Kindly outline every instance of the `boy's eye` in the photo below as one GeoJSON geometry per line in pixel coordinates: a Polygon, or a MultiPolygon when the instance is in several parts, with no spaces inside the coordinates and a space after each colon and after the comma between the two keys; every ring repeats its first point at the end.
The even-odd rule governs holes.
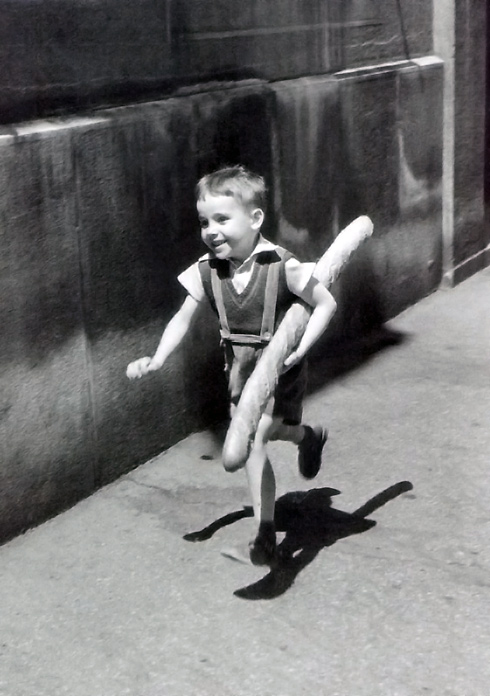
{"type": "Polygon", "coordinates": [[[201,228],[203,228],[203,229],[208,227],[208,221],[204,219],[200,219],[199,222],[201,228]]]}
{"type": "Polygon", "coordinates": [[[221,224],[225,223],[228,219],[226,216],[219,216],[216,218],[218,223],[221,224]]]}

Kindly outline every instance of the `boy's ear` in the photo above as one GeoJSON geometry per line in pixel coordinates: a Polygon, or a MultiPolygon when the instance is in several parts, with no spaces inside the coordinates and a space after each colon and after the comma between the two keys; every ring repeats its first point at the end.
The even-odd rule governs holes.
{"type": "Polygon", "coordinates": [[[252,219],[252,228],[255,229],[259,229],[261,226],[264,220],[264,212],[261,208],[257,208],[252,211],[251,215],[252,219]]]}

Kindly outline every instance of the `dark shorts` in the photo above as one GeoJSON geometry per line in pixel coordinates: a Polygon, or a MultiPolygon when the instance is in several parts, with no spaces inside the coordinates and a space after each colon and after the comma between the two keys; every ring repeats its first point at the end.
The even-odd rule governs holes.
{"type": "MultiPolygon", "coordinates": [[[[306,361],[303,360],[281,375],[273,398],[265,411],[275,417],[281,418],[285,423],[293,425],[301,423],[304,397],[306,386],[306,361]]],[[[231,406],[232,410],[236,407],[246,382],[252,373],[256,364],[262,353],[263,348],[254,346],[232,344],[226,341],[224,345],[225,359],[225,369],[227,374],[231,406]]]]}

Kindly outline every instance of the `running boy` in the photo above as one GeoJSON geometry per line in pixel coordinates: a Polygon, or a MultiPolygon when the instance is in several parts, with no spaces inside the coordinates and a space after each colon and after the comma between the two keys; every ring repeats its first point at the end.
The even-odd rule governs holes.
{"type": "Polygon", "coordinates": [[[275,476],[266,452],[266,443],[270,440],[286,440],[298,445],[298,470],[307,479],[314,478],[320,469],[322,452],[327,436],[325,429],[302,424],[302,402],[305,386],[305,354],[326,328],[337,306],[330,292],[312,276],[312,264],[302,264],[289,252],[265,239],[260,232],[264,217],[266,188],[263,178],[238,165],[222,169],[203,177],[197,184],[197,208],[203,241],[210,250],[177,278],[188,294],[181,308],[168,323],[153,358],[143,357],[129,364],[126,375],[132,379],[161,368],[168,356],[180,343],[189,329],[200,303],[208,300],[219,319],[229,385],[232,416],[245,384],[263,350],[290,306],[299,299],[311,306],[313,310],[303,336],[297,348],[287,359],[273,399],[260,420],[248,460],[243,462],[247,475],[254,513],[258,526],[256,537],[249,545],[251,561],[257,565],[273,565],[276,559],[276,535],[274,523],[275,493],[275,476]]]}

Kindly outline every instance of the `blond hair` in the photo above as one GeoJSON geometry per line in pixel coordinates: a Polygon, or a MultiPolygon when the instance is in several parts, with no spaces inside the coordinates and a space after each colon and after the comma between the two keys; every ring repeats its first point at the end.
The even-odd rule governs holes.
{"type": "Polygon", "coordinates": [[[241,165],[236,165],[222,168],[204,176],[200,179],[196,187],[196,194],[197,200],[201,200],[207,195],[219,195],[230,196],[236,199],[247,209],[258,208],[265,210],[266,204],[266,193],[267,191],[264,178],[250,171],[241,165]]]}

